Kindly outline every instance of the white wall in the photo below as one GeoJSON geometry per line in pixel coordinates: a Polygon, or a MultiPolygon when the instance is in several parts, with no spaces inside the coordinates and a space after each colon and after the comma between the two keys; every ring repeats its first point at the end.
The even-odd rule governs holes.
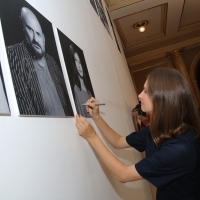
{"type": "MultiPolygon", "coordinates": [[[[8,64],[6,57],[5,48],[2,33],[0,31],[0,49],[1,53],[0,57],[11,110],[11,116],[0,116],[0,200],[91,200],[116,200],[120,199],[143,200],[151,199],[148,184],[144,181],[123,184],[118,182],[105,168],[85,140],[78,135],[75,125],[75,118],[69,118],[20,117],[14,92],[8,64]]],[[[101,107],[102,116],[115,130],[124,135],[128,134],[134,130],[131,117],[131,110],[137,102],[136,94],[123,53],[121,54],[118,50],[114,40],[109,35],[90,4],[89,0],[29,0],[28,2],[47,18],[54,26],[58,28],[84,51],[86,61],[94,91],[96,96],[101,102],[105,102],[106,106],[101,107]]],[[[128,164],[134,163],[141,159],[141,154],[132,149],[126,150],[114,150],[105,142],[109,149],[119,157],[123,161],[128,164]]],[[[66,78],[66,69],[64,72],[66,78]]]]}

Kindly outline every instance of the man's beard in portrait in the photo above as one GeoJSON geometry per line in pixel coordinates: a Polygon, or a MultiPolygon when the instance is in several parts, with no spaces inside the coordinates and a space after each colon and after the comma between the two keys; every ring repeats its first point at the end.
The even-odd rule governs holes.
{"type": "Polygon", "coordinates": [[[33,55],[38,58],[42,58],[44,56],[45,52],[45,46],[43,49],[40,44],[33,39],[32,41],[28,41],[28,42],[30,49],[31,50],[33,55]]]}
{"type": "Polygon", "coordinates": [[[45,52],[45,50],[41,47],[39,43],[37,43],[34,39],[31,44],[33,45],[31,45],[34,52],[35,56],[39,58],[42,57],[43,57],[43,56],[45,52]]]}

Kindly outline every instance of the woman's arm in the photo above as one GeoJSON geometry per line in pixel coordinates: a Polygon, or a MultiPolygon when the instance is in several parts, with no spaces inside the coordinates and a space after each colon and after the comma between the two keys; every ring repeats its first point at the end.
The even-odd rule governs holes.
{"type": "Polygon", "coordinates": [[[86,102],[90,105],[86,107],[87,111],[89,112],[93,119],[95,123],[99,130],[105,138],[114,148],[118,149],[130,147],[128,143],[126,141],[126,137],[122,136],[112,129],[104,120],[99,113],[99,106],[95,106],[94,103],[99,103],[97,102],[99,101],[92,97],[86,102]]]}
{"type": "Polygon", "coordinates": [[[98,116],[94,118],[93,119],[97,127],[102,134],[105,138],[114,148],[119,149],[130,147],[130,146],[126,141],[126,137],[124,136],[122,136],[112,129],[105,121],[101,116],[100,114],[99,116],[98,116]]]}
{"type": "MultiPolygon", "coordinates": [[[[108,169],[110,171],[111,171],[120,182],[126,182],[138,180],[141,180],[142,178],[138,173],[135,168],[135,165],[128,166],[123,163],[110,152],[103,143],[100,139],[98,135],[96,133],[94,129],[88,122],[84,117],[76,115],[76,126],[78,127],[78,131],[81,136],[85,138],[95,151],[98,155],[104,164],[108,169]]],[[[101,124],[101,119],[100,122],[101,124]]]]}

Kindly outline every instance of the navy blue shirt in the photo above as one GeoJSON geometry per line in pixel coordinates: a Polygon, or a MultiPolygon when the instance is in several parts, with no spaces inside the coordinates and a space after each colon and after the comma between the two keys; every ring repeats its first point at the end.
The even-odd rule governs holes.
{"type": "Polygon", "coordinates": [[[147,180],[154,185],[157,189],[157,200],[196,200],[200,200],[200,139],[195,139],[195,134],[193,130],[189,130],[182,135],[169,139],[162,143],[162,145],[158,147],[154,143],[150,133],[149,127],[146,127],[139,132],[134,132],[127,136],[126,140],[128,144],[136,149],[141,152],[145,151],[147,157],[136,163],[135,167],[137,171],[143,178],[147,180]]]}

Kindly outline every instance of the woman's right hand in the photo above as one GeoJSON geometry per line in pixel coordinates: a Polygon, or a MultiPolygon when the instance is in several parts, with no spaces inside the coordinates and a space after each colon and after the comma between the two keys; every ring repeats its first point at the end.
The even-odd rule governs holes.
{"type": "Polygon", "coordinates": [[[92,96],[89,100],[88,98],[87,104],[88,102],[88,106],[86,106],[86,109],[88,113],[92,116],[92,118],[98,117],[99,115],[99,106],[97,106],[94,104],[99,102],[99,101],[93,97],[92,96]]]}

